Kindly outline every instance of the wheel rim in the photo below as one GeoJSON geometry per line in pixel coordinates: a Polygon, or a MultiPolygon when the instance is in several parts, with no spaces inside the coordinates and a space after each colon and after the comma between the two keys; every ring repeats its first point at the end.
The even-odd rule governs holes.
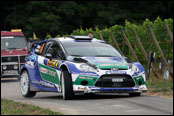
{"type": "Polygon", "coordinates": [[[65,89],[64,80],[64,76],[62,72],[62,91],[63,99],[65,99],[65,89]]]}
{"type": "Polygon", "coordinates": [[[28,91],[29,83],[28,74],[24,73],[21,75],[20,85],[22,94],[25,95],[26,95],[28,91]]]}

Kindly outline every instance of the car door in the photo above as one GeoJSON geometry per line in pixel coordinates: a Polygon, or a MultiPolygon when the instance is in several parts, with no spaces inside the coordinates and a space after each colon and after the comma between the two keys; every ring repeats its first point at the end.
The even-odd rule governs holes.
{"type": "Polygon", "coordinates": [[[38,64],[40,72],[41,77],[43,81],[45,81],[58,85],[56,86],[60,86],[60,76],[59,78],[60,71],[58,67],[58,66],[61,61],[61,59],[59,55],[59,51],[61,51],[61,47],[60,47],[58,42],[56,41],[49,41],[47,42],[42,54],[38,57],[38,64]]]}

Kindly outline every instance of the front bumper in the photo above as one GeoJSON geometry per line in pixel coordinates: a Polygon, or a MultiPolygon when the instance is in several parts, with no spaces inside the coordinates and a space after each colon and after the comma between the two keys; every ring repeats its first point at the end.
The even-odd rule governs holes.
{"type": "Polygon", "coordinates": [[[74,85],[73,88],[74,92],[77,93],[130,93],[137,92],[141,93],[142,92],[146,92],[147,90],[146,86],[144,85],[137,87],[123,88],[105,88],[101,87],[89,86],[80,86],[74,85]]]}

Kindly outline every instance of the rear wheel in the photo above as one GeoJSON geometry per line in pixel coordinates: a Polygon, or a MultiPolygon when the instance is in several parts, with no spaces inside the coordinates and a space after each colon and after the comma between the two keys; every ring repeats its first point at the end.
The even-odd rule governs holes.
{"type": "Polygon", "coordinates": [[[129,96],[133,97],[138,96],[142,95],[140,94],[142,93],[129,93],[129,96]]]}
{"type": "Polygon", "coordinates": [[[74,94],[73,91],[72,80],[71,76],[67,70],[63,70],[65,71],[62,71],[61,78],[62,91],[63,99],[65,100],[69,100],[73,99],[74,94]]]}
{"type": "Polygon", "coordinates": [[[27,71],[23,71],[20,78],[20,88],[21,92],[24,97],[34,97],[36,94],[36,92],[32,91],[30,91],[30,81],[29,76],[27,71]]]}

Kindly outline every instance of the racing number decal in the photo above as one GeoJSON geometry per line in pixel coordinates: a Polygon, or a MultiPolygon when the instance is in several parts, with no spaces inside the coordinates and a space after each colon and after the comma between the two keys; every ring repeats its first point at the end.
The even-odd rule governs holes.
{"type": "Polygon", "coordinates": [[[50,59],[47,63],[47,66],[56,67],[58,67],[59,62],[55,60],[51,60],[50,62],[50,59]]]}

